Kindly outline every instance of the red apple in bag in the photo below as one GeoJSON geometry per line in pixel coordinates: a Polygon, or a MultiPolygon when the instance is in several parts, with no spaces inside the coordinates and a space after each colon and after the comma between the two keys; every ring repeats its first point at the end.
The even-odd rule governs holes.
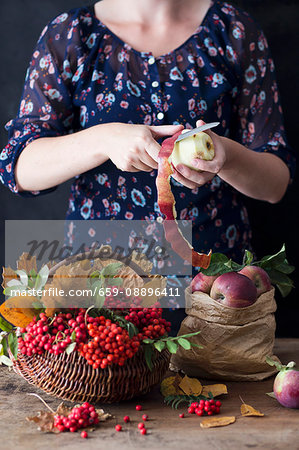
{"type": "Polygon", "coordinates": [[[211,289],[210,295],[212,298],[220,303],[230,307],[240,308],[249,306],[253,304],[257,299],[257,290],[253,282],[248,278],[246,276],[236,272],[228,272],[217,277],[212,286],[211,289]]]}
{"type": "Polygon", "coordinates": [[[271,281],[266,271],[260,267],[252,265],[248,265],[238,272],[243,275],[244,275],[253,281],[257,289],[257,296],[259,296],[264,293],[272,289],[271,281]]]}
{"type": "Polygon", "coordinates": [[[191,287],[192,293],[198,291],[200,291],[209,294],[213,283],[216,279],[219,276],[212,276],[204,275],[203,273],[199,272],[193,279],[191,283],[191,287]]]}

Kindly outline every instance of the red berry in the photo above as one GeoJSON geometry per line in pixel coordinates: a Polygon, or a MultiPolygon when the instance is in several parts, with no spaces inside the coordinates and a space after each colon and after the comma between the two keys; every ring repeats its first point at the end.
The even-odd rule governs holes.
{"type": "Polygon", "coordinates": [[[190,414],[194,414],[195,413],[195,409],[194,408],[190,406],[188,409],[188,413],[190,414]]]}
{"type": "Polygon", "coordinates": [[[86,431],[82,431],[81,433],[81,437],[85,439],[88,438],[88,433],[86,431]]]}
{"type": "Polygon", "coordinates": [[[221,413],[220,412],[220,407],[218,407],[216,406],[214,413],[217,414],[221,413]]]}
{"type": "Polygon", "coordinates": [[[148,431],[144,428],[141,428],[140,430],[140,434],[145,435],[147,432],[148,431]]]}
{"type": "Polygon", "coordinates": [[[148,419],[148,415],[147,414],[143,414],[142,416],[142,420],[145,421],[149,420],[148,419]]]}
{"type": "Polygon", "coordinates": [[[206,413],[210,416],[213,415],[213,411],[209,411],[206,413]]]}
{"type": "Polygon", "coordinates": [[[217,406],[215,407],[220,407],[222,405],[221,401],[217,400],[219,401],[216,401],[215,405],[217,406]]]}
{"type": "Polygon", "coordinates": [[[181,418],[184,418],[184,416],[185,418],[184,413],[183,413],[179,414],[180,419],[181,418]]]}
{"type": "Polygon", "coordinates": [[[130,417],[128,416],[124,416],[123,421],[124,419],[125,424],[126,423],[130,422],[130,417]]]}
{"type": "Polygon", "coordinates": [[[141,430],[143,428],[145,428],[145,426],[143,422],[142,422],[138,424],[138,428],[141,430]]]}
{"type": "Polygon", "coordinates": [[[142,405],[136,405],[136,411],[141,411],[142,409],[142,405]]]}
{"type": "Polygon", "coordinates": [[[122,431],[122,426],[118,424],[118,425],[115,426],[115,430],[118,432],[122,431]]]}

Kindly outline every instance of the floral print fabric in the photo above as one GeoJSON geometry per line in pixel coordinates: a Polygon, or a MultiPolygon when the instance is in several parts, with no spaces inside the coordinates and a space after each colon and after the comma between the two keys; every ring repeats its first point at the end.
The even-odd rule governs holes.
{"type": "MultiPolygon", "coordinates": [[[[9,142],[0,154],[0,180],[14,192],[18,194],[13,170],[18,157],[26,145],[34,139],[63,135],[103,123],[116,122],[155,125],[180,123],[189,128],[194,127],[199,118],[207,122],[221,121],[215,132],[235,140],[256,152],[271,152],[284,160],[293,175],[295,156],[286,142],[273,63],[265,36],[248,14],[224,2],[215,1],[211,5],[201,25],[180,47],[155,59],[151,53],[138,52],[120,39],[96,18],[92,8],[77,8],[58,16],[45,27],[36,46],[27,74],[18,116],[7,124],[9,142]]],[[[213,180],[202,187],[190,190],[174,180],[171,181],[179,219],[193,221],[193,244],[197,251],[221,251],[240,261],[243,250],[250,246],[250,227],[246,211],[240,194],[216,176],[213,180]]],[[[76,178],[71,189],[67,219],[116,219],[139,220],[154,219],[160,215],[155,184],[156,171],[132,173],[119,171],[110,160],[102,165],[76,178]]],[[[53,189],[40,192],[21,192],[22,196],[35,196],[53,189]]]]}

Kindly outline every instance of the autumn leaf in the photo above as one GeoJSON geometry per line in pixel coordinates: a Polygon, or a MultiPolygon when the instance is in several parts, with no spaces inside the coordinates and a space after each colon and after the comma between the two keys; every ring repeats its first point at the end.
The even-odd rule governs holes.
{"type": "Polygon", "coordinates": [[[251,406],[247,404],[243,403],[242,402],[241,409],[240,407],[242,416],[252,416],[261,417],[265,415],[251,406]]]}
{"type": "Polygon", "coordinates": [[[179,385],[179,387],[183,390],[185,394],[190,395],[194,395],[199,396],[202,392],[203,388],[200,382],[195,378],[190,378],[186,375],[182,380],[179,385]]]}
{"type": "Polygon", "coordinates": [[[226,426],[231,424],[235,422],[236,419],[235,416],[229,416],[225,417],[221,417],[209,418],[203,420],[200,424],[201,427],[204,428],[218,427],[222,426],[226,426]]]}
{"type": "Polygon", "coordinates": [[[59,431],[56,426],[55,428],[54,425],[54,414],[51,412],[42,411],[38,411],[36,415],[37,416],[34,416],[26,417],[26,420],[30,422],[34,422],[38,426],[38,430],[41,431],[46,432],[59,433],[59,431]]]}
{"type": "Polygon", "coordinates": [[[162,277],[159,275],[152,275],[154,276],[150,277],[150,281],[146,282],[143,286],[147,295],[143,296],[142,299],[142,306],[145,307],[150,307],[158,301],[161,296],[162,295],[155,295],[160,292],[160,293],[166,288],[167,280],[166,278],[162,277]],[[153,292],[152,296],[149,292],[153,292]]]}
{"type": "Polygon", "coordinates": [[[204,385],[202,390],[201,395],[204,395],[205,397],[209,397],[209,393],[213,394],[212,395],[212,397],[216,397],[221,395],[224,394],[228,394],[227,387],[225,384],[215,384],[213,385],[204,385]]]}
{"type": "Polygon", "coordinates": [[[181,382],[182,378],[178,373],[176,376],[173,376],[165,378],[161,383],[160,388],[161,394],[165,397],[172,395],[178,395],[183,394],[183,392],[179,387],[179,383],[181,382]]]}
{"type": "Polygon", "coordinates": [[[18,280],[18,277],[14,270],[10,267],[4,268],[6,267],[3,267],[2,272],[2,277],[3,281],[1,285],[4,290],[7,286],[7,283],[13,279],[18,280]]]}
{"type": "Polygon", "coordinates": [[[36,309],[32,307],[32,302],[37,299],[32,296],[19,296],[15,297],[12,297],[4,302],[0,307],[0,314],[8,321],[14,325],[18,327],[26,327],[32,320],[37,314],[36,309]]]}
{"type": "Polygon", "coordinates": [[[20,257],[18,261],[17,262],[17,269],[20,270],[24,270],[28,275],[32,269],[36,272],[37,272],[37,268],[36,257],[24,252],[20,257]]]}

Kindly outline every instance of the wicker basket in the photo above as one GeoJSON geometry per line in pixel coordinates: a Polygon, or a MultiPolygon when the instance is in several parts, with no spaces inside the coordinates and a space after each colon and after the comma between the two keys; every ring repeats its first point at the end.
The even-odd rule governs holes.
{"type": "MultiPolygon", "coordinates": [[[[47,393],[66,400],[75,401],[84,401],[110,403],[129,399],[149,392],[153,386],[161,382],[163,377],[169,366],[170,354],[165,348],[161,353],[154,349],[152,361],[153,365],[152,371],[148,367],[145,360],[143,348],[141,347],[132,359],[127,359],[124,366],[109,366],[104,369],[93,369],[81,355],[75,351],[68,355],[64,353],[56,356],[47,352],[41,355],[25,356],[19,352],[17,361],[10,352],[14,370],[28,382],[38,387],[47,393]]],[[[51,268],[50,275],[54,273],[61,265],[87,258],[85,253],[74,257],[68,258],[51,268]]],[[[142,277],[147,277],[148,273],[144,272],[138,265],[132,262],[129,267],[138,275],[142,277]]],[[[95,252],[95,259],[98,253],[95,252]]]]}
{"type": "Polygon", "coordinates": [[[170,356],[168,351],[164,350],[160,353],[156,351],[153,360],[153,370],[149,369],[145,361],[142,348],[132,359],[127,359],[125,366],[110,366],[105,369],[93,369],[77,351],[68,355],[64,353],[56,356],[47,352],[42,355],[26,356],[19,354],[18,359],[14,361],[14,370],[30,383],[38,387],[47,393],[66,400],[110,403],[129,399],[149,392],[153,386],[161,382],[164,375],[168,368],[170,356]]]}

